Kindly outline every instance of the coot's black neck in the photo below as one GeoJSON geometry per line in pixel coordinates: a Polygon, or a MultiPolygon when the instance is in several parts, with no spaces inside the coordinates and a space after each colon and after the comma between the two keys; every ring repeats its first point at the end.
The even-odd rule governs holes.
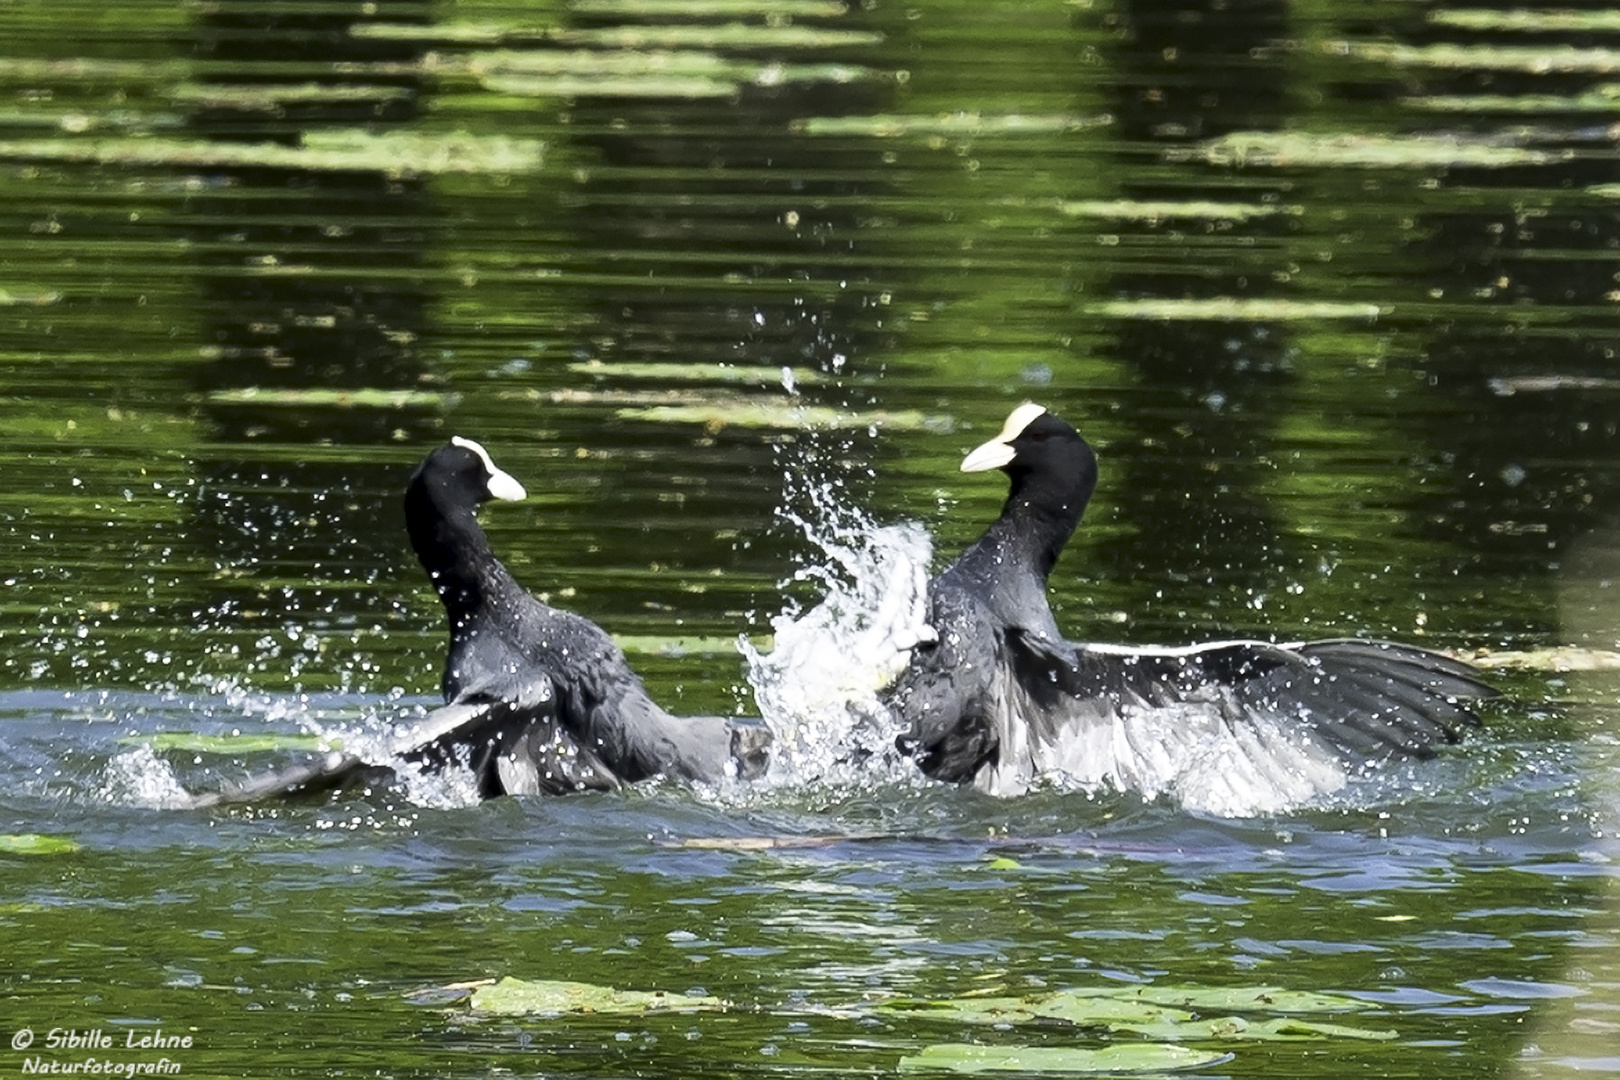
{"type": "Polygon", "coordinates": [[[412,546],[449,615],[453,629],[460,627],[468,616],[520,588],[494,553],[474,514],[474,507],[445,487],[440,487],[419,474],[413,478],[406,492],[405,507],[408,530],[412,546]]]}
{"type": "MultiPolygon", "coordinates": [[[[972,550],[984,549],[999,562],[1037,575],[1043,587],[1060,554],[1078,526],[1095,485],[1094,466],[1070,475],[1057,475],[1025,469],[1015,464],[1007,469],[1011,483],[1009,494],[1000,515],[972,550]]],[[[996,576],[1005,577],[1006,569],[996,576]]]]}

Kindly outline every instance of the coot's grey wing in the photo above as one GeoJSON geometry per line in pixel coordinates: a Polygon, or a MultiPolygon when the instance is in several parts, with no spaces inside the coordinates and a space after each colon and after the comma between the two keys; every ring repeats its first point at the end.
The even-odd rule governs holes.
{"type": "Polygon", "coordinates": [[[764,771],[770,739],[768,728],[715,716],[675,717],[656,705],[615,645],[608,644],[592,663],[576,665],[559,687],[560,728],[618,782],[633,783],[659,775],[715,783],[736,776],[753,777],[764,771]]]}
{"type": "Polygon", "coordinates": [[[1254,641],[1225,642],[1181,649],[1149,649],[1117,646],[1052,644],[1016,634],[1020,648],[1014,652],[1029,664],[1043,665],[1054,685],[1069,681],[1069,693],[1105,694],[1154,706],[1168,706],[1229,696],[1236,714],[1295,718],[1337,749],[1360,762],[1402,755],[1431,757],[1437,745],[1456,741],[1464,729],[1480,725],[1479,717],[1462,702],[1496,695],[1467,664],[1426,650],[1375,641],[1335,640],[1279,645],[1254,641]],[[1062,659],[1072,653],[1074,665],[1066,670],[1062,659]]]}
{"type": "Polygon", "coordinates": [[[550,679],[532,671],[524,677],[490,677],[464,689],[456,701],[416,718],[400,721],[382,739],[356,732],[351,747],[308,758],[195,797],[192,805],[200,807],[251,802],[316,793],[344,785],[369,768],[389,769],[399,761],[416,763],[432,771],[458,765],[472,768],[482,798],[502,794],[555,793],[616,786],[616,781],[591,755],[580,752],[559,723],[557,697],[550,679]]]}
{"type": "Polygon", "coordinates": [[[476,725],[489,710],[484,705],[453,705],[435,709],[423,717],[398,723],[391,736],[378,744],[375,751],[362,754],[347,750],[334,750],[313,755],[290,764],[271,769],[241,781],[223,783],[219,790],[193,795],[190,805],[197,808],[258,802],[270,799],[314,794],[344,785],[369,768],[388,768],[388,761],[406,758],[437,742],[476,725]]]}
{"type": "Polygon", "coordinates": [[[357,756],[339,751],[330,751],[290,765],[266,771],[239,782],[227,782],[215,791],[204,792],[191,796],[189,807],[199,808],[260,802],[268,799],[315,793],[342,785],[366,767],[366,763],[357,756]]]}
{"type": "Polygon", "coordinates": [[[1007,633],[1009,659],[1000,683],[1008,721],[999,762],[978,779],[982,787],[1003,792],[1021,791],[1046,774],[1064,775],[1085,785],[1108,784],[1153,795],[1172,790],[1185,805],[1232,815],[1286,807],[1339,788],[1352,775],[1396,756],[1425,756],[1480,721],[1464,701],[1494,694],[1465,664],[1419,649],[1362,641],[1330,641],[1292,645],[1233,641],[1177,650],[1074,644],[1012,630],[1007,633]]]}
{"type": "Polygon", "coordinates": [[[1000,731],[993,694],[996,670],[1000,665],[996,635],[981,602],[963,590],[937,589],[930,593],[927,620],[936,636],[914,646],[909,666],[882,696],[885,704],[907,727],[899,739],[900,748],[912,756],[921,770],[931,778],[954,783],[969,783],[999,752],[1000,731]]]}
{"type": "Polygon", "coordinates": [[[473,769],[481,797],[488,798],[504,794],[564,794],[587,790],[610,790],[620,786],[621,778],[604,758],[580,738],[577,702],[537,666],[525,666],[519,675],[510,671],[489,673],[464,687],[454,703],[478,707],[481,713],[468,723],[443,732],[403,756],[432,763],[462,759],[473,769]]]}

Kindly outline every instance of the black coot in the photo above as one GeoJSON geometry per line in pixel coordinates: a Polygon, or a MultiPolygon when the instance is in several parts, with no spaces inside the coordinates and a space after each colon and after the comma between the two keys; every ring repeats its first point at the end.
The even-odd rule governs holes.
{"type": "Polygon", "coordinates": [[[936,635],[913,648],[908,668],[886,693],[886,702],[908,728],[899,742],[927,775],[1005,795],[1050,779],[1174,796],[1194,808],[1237,814],[1287,807],[1340,787],[1351,777],[1390,758],[1426,756],[1480,721],[1462,700],[1493,695],[1468,665],[1429,651],[1374,641],[1338,640],[1285,644],[1232,640],[1177,649],[1070,643],[1059,632],[1045,594],[1048,576],[1086,508],[1097,481],[1096,457],[1073,427],[1036,404],[1015,408],[998,436],[969,453],[962,471],[1003,470],[1010,478],[1009,496],[997,521],[929,586],[927,620],[936,635]]]}
{"type": "MultiPolygon", "coordinates": [[[[461,760],[472,766],[481,795],[550,794],[612,788],[662,774],[696,781],[717,781],[730,776],[755,777],[765,769],[769,734],[762,726],[715,717],[675,718],[655,704],[613,640],[589,619],[545,605],[522,588],[494,554],[474,512],[489,499],[518,500],[526,496],[521,484],[497,467],[478,443],[457,437],[431,453],[411,476],[404,499],[410,541],[447,612],[451,638],[441,686],[446,706],[399,726],[389,746],[371,758],[417,760],[434,767],[461,760]]],[[[332,787],[367,767],[358,755],[336,752],[198,798],[198,805],[255,800],[270,795],[332,787]]]]}

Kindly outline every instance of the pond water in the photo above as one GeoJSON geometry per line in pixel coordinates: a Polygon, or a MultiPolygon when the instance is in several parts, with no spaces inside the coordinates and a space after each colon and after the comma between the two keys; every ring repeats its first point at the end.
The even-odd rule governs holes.
{"type": "Polygon", "coordinates": [[[886,1073],[942,1044],[1007,1047],[1025,1072],[1062,1071],[1030,1052],[1174,1042],[1204,1053],[1212,1075],[1473,1077],[1620,1074],[1619,678],[1569,666],[1620,650],[1620,171],[1615,144],[1620,23],[1606,7],[1517,12],[1409,2],[811,0],[57,3],[0,7],[0,836],[0,1015],[4,1064],[177,1061],[186,1075],[842,1076],[886,1073]],[[1173,644],[1217,637],[1385,636],[1483,658],[1508,696],[1464,745],[1289,815],[1225,820],[1127,796],[1054,791],[1001,800],[900,775],[839,775],[802,762],[752,791],[653,786],[621,794],[467,804],[410,787],[324,803],[209,812],[166,809],[166,794],[277,759],[262,743],[432,702],[443,652],[442,616],[406,545],[398,498],[413,464],[452,433],[479,439],[531,495],[483,515],[494,545],[526,586],[618,634],[655,697],[677,712],[758,712],[739,638],[768,653],[778,622],[886,572],[874,553],[905,522],[943,564],[997,514],[1002,478],[958,474],[959,457],[1031,397],[1073,421],[1100,450],[1102,486],[1051,587],[1070,637],[1173,644]],[[967,1014],[973,1000],[1140,988],[1234,994],[1212,1030],[967,1014]],[[464,984],[510,977],[673,994],[697,1011],[476,1009],[464,984]],[[106,1032],[115,1049],[47,1046],[51,1029],[106,1032]],[[1330,994],[1293,1025],[1286,991],[1330,994]],[[158,1031],[192,1045],[127,1046],[158,1031]]]}

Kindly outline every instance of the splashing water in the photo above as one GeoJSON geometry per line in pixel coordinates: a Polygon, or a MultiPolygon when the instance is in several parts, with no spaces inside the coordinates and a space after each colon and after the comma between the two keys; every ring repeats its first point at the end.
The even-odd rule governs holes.
{"type": "Polygon", "coordinates": [[[179,809],[191,805],[191,795],[183,788],[171,764],[164,760],[148,745],[143,743],[116,754],[106,763],[101,783],[95,794],[102,801],[116,805],[143,807],[155,809],[179,809]]]}
{"type": "MultiPolygon", "coordinates": [[[[274,728],[296,725],[299,734],[316,736],[324,748],[340,747],[369,766],[388,768],[394,776],[386,785],[412,806],[445,810],[479,804],[477,780],[464,755],[431,769],[403,757],[401,748],[427,711],[418,706],[362,706],[357,713],[350,703],[327,701],[325,709],[304,695],[277,695],[254,692],[229,683],[213,687],[219,696],[206,700],[193,700],[188,710],[191,727],[209,727],[208,720],[223,713],[231,718],[233,728],[249,717],[274,728]]],[[[171,761],[144,741],[109,758],[92,793],[100,802],[156,809],[184,809],[193,806],[193,796],[215,789],[227,777],[237,778],[290,764],[287,752],[268,756],[252,750],[232,765],[228,734],[218,748],[205,753],[226,755],[207,767],[206,780],[192,775],[189,786],[171,761]]],[[[193,763],[204,764],[201,755],[193,763]]]]}
{"type": "Polygon", "coordinates": [[[807,515],[785,508],[777,512],[813,545],[817,557],[796,571],[790,580],[819,584],[824,598],[808,611],[791,607],[772,619],[775,647],[765,654],[741,638],[739,643],[761,715],[778,740],[767,781],[775,786],[870,784],[877,777],[914,779],[915,769],[894,751],[897,726],[878,696],[906,667],[912,646],[933,634],[924,617],[931,540],[918,523],[880,525],[839,499],[836,484],[821,482],[803,488],[811,508],[807,515]]]}

